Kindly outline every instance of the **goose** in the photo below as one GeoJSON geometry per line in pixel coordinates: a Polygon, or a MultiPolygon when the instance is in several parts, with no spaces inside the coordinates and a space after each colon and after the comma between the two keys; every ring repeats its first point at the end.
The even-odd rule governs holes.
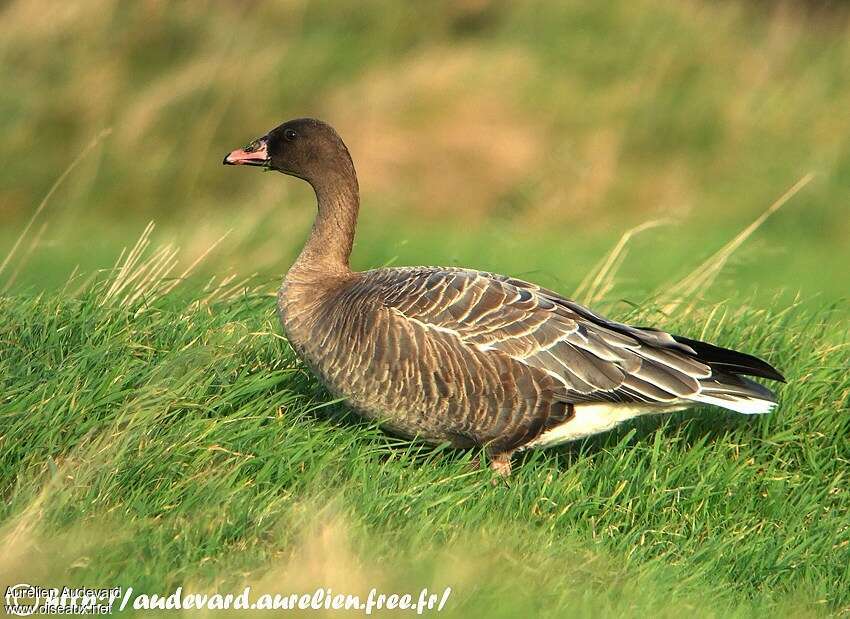
{"type": "Polygon", "coordinates": [[[769,413],[778,403],[772,391],[747,376],[784,382],[783,376],[767,362],[753,356],[651,328],[643,328],[612,321],[551,290],[517,278],[472,269],[448,267],[393,267],[356,272],[349,265],[359,208],[359,186],[352,158],[342,139],[328,123],[302,117],[284,123],[224,157],[224,165],[256,166],[305,180],[315,191],[318,211],[305,245],[286,275],[277,297],[277,311],[283,330],[295,353],[329,390],[359,414],[402,436],[464,448],[481,448],[496,475],[510,475],[512,454],[528,449],[550,447],[609,430],[629,419],[643,414],[666,413],[705,403],[748,415],[769,413]]]}

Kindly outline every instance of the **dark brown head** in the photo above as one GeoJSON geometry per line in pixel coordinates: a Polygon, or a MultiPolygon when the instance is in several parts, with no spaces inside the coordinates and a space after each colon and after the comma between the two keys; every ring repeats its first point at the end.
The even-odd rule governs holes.
{"type": "Polygon", "coordinates": [[[255,140],[242,149],[236,149],[224,157],[223,165],[250,165],[278,171],[306,180],[315,186],[319,182],[329,177],[352,174],[354,170],[348,150],[336,131],[328,124],[312,118],[303,118],[288,121],[273,129],[264,136],[255,140]]]}

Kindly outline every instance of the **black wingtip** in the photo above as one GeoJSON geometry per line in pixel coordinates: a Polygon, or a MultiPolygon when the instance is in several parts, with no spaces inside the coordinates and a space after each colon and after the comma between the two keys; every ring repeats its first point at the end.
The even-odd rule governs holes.
{"type": "Polygon", "coordinates": [[[778,370],[763,360],[748,354],[716,346],[708,343],[674,335],[673,338],[678,342],[691,347],[697,354],[697,358],[711,366],[728,373],[745,375],[758,377],[785,383],[786,379],[778,370]]]}

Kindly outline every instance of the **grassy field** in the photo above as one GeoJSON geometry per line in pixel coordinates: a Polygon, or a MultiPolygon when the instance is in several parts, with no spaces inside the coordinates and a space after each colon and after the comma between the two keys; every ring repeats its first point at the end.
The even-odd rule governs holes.
{"type": "Polygon", "coordinates": [[[137,592],[208,591],[307,592],[321,585],[340,592],[454,590],[442,615],[796,617],[850,614],[850,360],[846,298],[850,264],[850,20],[846,9],[807,4],[663,2],[442,2],[409,6],[393,2],[195,3],[19,0],[0,5],[0,144],[0,291],[0,586],[17,582],[133,587],[137,592]],[[363,187],[363,211],[353,265],[456,264],[518,275],[592,303],[616,318],[656,326],[762,355],[787,375],[775,414],[754,419],[704,408],[642,421],[589,440],[521,458],[509,485],[492,485],[490,471],[469,469],[474,453],[432,448],[388,436],[332,401],[294,356],[275,319],[273,294],[314,216],[308,189],[278,175],[221,168],[221,156],[288,117],[310,114],[332,121],[351,147],[363,187]],[[738,244],[721,249],[810,172],[810,180],[738,244]],[[649,222],[617,255],[608,253],[626,231],[649,222]]]}
{"type": "MultiPolygon", "coordinates": [[[[702,312],[669,325],[684,333],[704,332],[709,339],[767,354],[792,380],[781,392],[781,410],[766,418],[748,418],[702,409],[633,426],[559,450],[533,454],[521,462],[509,486],[490,486],[491,472],[468,470],[473,454],[431,449],[388,437],[331,404],[279,335],[271,294],[257,291],[214,295],[174,291],[159,297],[153,280],[139,297],[136,288],[106,280],[71,298],[54,294],[3,298],[0,314],[3,390],[2,478],[5,484],[3,581],[130,584],[138,591],[167,592],[177,586],[229,591],[247,582],[267,591],[309,590],[320,585],[347,592],[377,586],[393,592],[453,586],[450,614],[483,613],[495,616],[569,611],[587,616],[695,612],[702,616],[801,616],[849,607],[850,560],[847,479],[850,387],[846,349],[834,342],[835,318],[794,308],[719,311],[710,322],[702,312]]],[[[646,311],[624,317],[645,321],[646,311]]]]}

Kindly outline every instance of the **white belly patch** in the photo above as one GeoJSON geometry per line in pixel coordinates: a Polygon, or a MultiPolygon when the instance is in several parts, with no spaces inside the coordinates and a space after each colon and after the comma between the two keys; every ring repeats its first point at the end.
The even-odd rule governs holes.
{"type": "Polygon", "coordinates": [[[602,404],[575,404],[575,414],[571,419],[545,432],[522,448],[549,447],[576,440],[610,430],[626,420],[645,414],[655,414],[671,412],[685,408],[685,406],[679,406],[668,408],[660,408],[656,406],[637,406],[602,404]]]}

